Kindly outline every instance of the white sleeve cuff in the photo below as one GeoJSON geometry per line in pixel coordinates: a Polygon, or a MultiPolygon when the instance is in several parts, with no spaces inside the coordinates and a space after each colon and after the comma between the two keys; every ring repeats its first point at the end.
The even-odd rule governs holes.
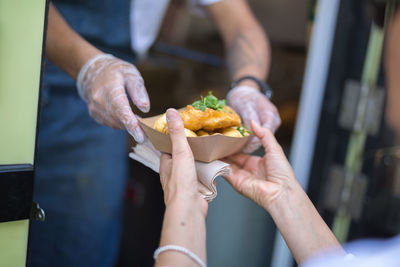
{"type": "Polygon", "coordinates": [[[223,0],[196,0],[196,3],[199,5],[207,5],[214,4],[214,3],[222,1],[223,0]]]}
{"type": "Polygon", "coordinates": [[[345,262],[353,260],[356,258],[353,254],[349,253],[344,257],[344,260],[345,262]]]}

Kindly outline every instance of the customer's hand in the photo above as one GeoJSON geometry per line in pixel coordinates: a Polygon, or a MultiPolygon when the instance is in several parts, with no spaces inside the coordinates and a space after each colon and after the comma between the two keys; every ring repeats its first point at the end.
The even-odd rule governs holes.
{"type": "Polygon", "coordinates": [[[174,109],[168,109],[166,113],[166,117],[170,136],[172,144],[172,155],[162,153],[160,167],[160,178],[163,190],[164,190],[164,200],[167,207],[171,204],[178,204],[183,208],[187,207],[201,210],[204,216],[206,216],[208,206],[207,201],[202,198],[198,190],[198,183],[193,154],[189,146],[184,130],[183,122],[179,113],[174,109]]]}
{"type": "MultiPolygon", "coordinates": [[[[257,89],[249,86],[238,86],[230,91],[227,97],[227,102],[234,110],[238,112],[242,119],[244,125],[248,128],[250,128],[250,121],[252,120],[259,123],[263,128],[268,128],[274,133],[280,125],[281,121],[278,111],[274,104],[272,104],[268,98],[257,89]]],[[[243,150],[244,153],[250,153],[258,149],[261,145],[260,139],[255,136],[251,139],[243,150]]]]}
{"type": "Polygon", "coordinates": [[[252,200],[267,210],[274,201],[290,190],[293,183],[297,183],[290,165],[286,158],[282,149],[269,129],[263,128],[257,123],[252,120],[251,128],[256,136],[260,139],[265,149],[265,153],[264,157],[252,156],[245,154],[237,154],[226,159],[231,165],[231,174],[225,177],[229,183],[233,186],[235,190],[252,200]]]}
{"type": "Polygon", "coordinates": [[[144,85],[144,81],[136,67],[129,63],[114,57],[110,55],[100,54],[89,60],[82,68],[78,75],[77,82],[78,90],[81,97],[88,103],[89,113],[97,122],[110,127],[120,129],[125,129],[133,136],[136,141],[140,143],[144,141],[144,134],[138,123],[138,121],[130,106],[128,98],[127,92],[135,105],[143,112],[148,112],[150,108],[150,101],[144,85]]]}

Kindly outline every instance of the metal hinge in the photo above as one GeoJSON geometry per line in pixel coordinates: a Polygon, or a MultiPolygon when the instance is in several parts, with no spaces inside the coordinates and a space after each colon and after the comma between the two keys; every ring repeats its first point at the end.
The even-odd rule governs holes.
{"type": "Polygon", "coordinates": [[[40,207],[38,203],[34,202],[32,204],[31,214],[31,218],[35,219],[39,221],[45,221],[45,214],[44,210],[40,207]]]}
{"type": "Polygon", "coordinates": [[[379,132],[380,125],[383,112],[385,92],[383,88],[377,88],[372,90],[361,84],[357,81],[352,80],[348,80],[345,84],[344,92],[342,98],[342,103],[339,115],[339,125],[345,129],[352,131],[364,131],[368,134],[374,136],[379,132]]]}
{"type": "Polygon", "coordinates": [[[362,174],[354,175],[347,171],[342,166],[334,165],[330,170],[328,183],[326,184],[324,202],[325,208],[332,212],[337,212],[339,211],[349,213],[354,220],[359,220],[362,213],[363,204],[367,190],[368,181],[366,176],[362,174]]]}

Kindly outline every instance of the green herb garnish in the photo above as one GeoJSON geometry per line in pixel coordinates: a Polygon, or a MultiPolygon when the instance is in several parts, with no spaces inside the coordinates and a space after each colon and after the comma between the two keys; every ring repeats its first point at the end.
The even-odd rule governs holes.
{"type": "Polygon", "coordinates": [[[225,99],[221,100],[218,100],[218,98],[214,96],[213,97],[212,91],[209,91],[207,96],[205,97],[201,96],[201,99],[192,103],[191,105],[195,108],[203,111],[207,108],[213,109],[219,111],[223,110],[224,106],[226,105],[226,101],[225,99]]]}
{"type": "Polygon", "coordinates": [[[243,126],[238,127],[236,128],[240,133],[242,136],[245,136],[246,133],[252,134],[252,131],[249,130],[243,126]]]}

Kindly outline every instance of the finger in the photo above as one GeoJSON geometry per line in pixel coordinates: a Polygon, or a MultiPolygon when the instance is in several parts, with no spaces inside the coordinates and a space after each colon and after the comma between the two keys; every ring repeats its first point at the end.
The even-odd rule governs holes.
{"type": "Polygon", "coordinates": [[[167,182],[168,177],[170,176],[171,170],[171,165],[172,159],[170,154],[167,154],[163,153],[160,158],[160,166],[159,171],[160,177],[160,181],[163,188],[164,189],[167,182]]]}
{"type": "Polygon", "coordinates": [[[138,73],[137,71],[138,75],[127,74],[125,75],[126,79],[125,84],[129,95],[133,103],[143,112],[147,113],[150,109],[150,102],[149,97],[144,84],[144,81],[139,72],[138,73]]]}
{"type": "Polygon", "coordinates": [[[241,169],[236,165],[230,165],[230,168],[231,170],[229,174],[226,174],[221,177],[224,177],[233,187],[235,179],[236,175],[236,173],[241,169]]]}
{"type": "Polygon", "coordinates": [[[193,157],[192,153],[189,146],[184,130],[183,122],[179,113],[174,109],[168,109],[166,113],[166,117],[168,129],[172,144],[172,151],[173,159],[179,161],[185,162],[189,162],[193,157]],[[189,157],[189,161],[188,160],[189,157]]]}
{"type": "Polygon", "coordinates": [[[89,104],[89,114],[94,120],[100,124],[110,127],[114,129],[123,129],[122,124],[118,121],[107,115],[103,108],[102,107],[98,108],[92,106],[94,106],[93,104],[89,104]]]}
{"type": "Polygon", "coordinates": [[[251,123],[251,128],[256,136],[260,139],[266,153],[269,151],[282,152],[282,149],[278,143],[275,137],[270,129],[261,127],[257,122],[253,121],[251,123]]]}
{"type": "Polygon", "coordinates": [[[169,159],[170,161],[172,158],[170,154],[162,153],[161,157],[160,158],[160,165],[159,172],[160,174],[165,172],[166,168],[168,168],[169,159]]]}
{"type": "Polygon", "coordinates": [[[127,131],[132,135],[136,142],[143,143],[144,139],[144,133],[140,127],[138,121],[131,108],[126,94],[122,85],[117,85],[110,91],[109,96],[109,103],[111,103],[111,110],[109,110],[109,114],[115,114],[118,119],[124,126],[127,131]]]}
{"type": "Polygon", "coordinates": [[[246,161],[248,160],[250,156],[246,154],[240,153],[233,155],[226,158],[229,162],[236,165],[241,166],[245,165],[246,161]]]}
{"type": "Polygon", "coordinates": [[[235,190],[241,194],[243,194],[243,189],[240,185],[243,177],[240,177],[242,176],[238,173],[241,171],[241,168],[235,165],[231,165],[231,171],[228,175],[224,175],[223,177],[235,190]]]}
{"type": "Polygon", "coordinates": [[[262,127],[267,128],[269,128],[274,134],[278,128],[281,124],[281,120],[279,115],[280,114],[276,113],[269,112],[269,117],[263,120],[261,120],[261,123],[262,127]]]}
{"type": "Polygon", "coordinates": [[[254,105],[251,103],[247,103],[243,105],[243,106],[240,110],[240,114],[244,125],[249,128],[250,126],[250,121],[253,120],[259,122],[260,120],[254,105]]]}
{"type": "Polygon", "coordinates": [[[281,120],[277,109],[276,108],[267,98],[263,97],[264,98],[259,98],[257,101],[257,109],[260,120],[260,123],[263,127],[268,128],[274,133],[280,125],[281,124],[281,120]]]}

